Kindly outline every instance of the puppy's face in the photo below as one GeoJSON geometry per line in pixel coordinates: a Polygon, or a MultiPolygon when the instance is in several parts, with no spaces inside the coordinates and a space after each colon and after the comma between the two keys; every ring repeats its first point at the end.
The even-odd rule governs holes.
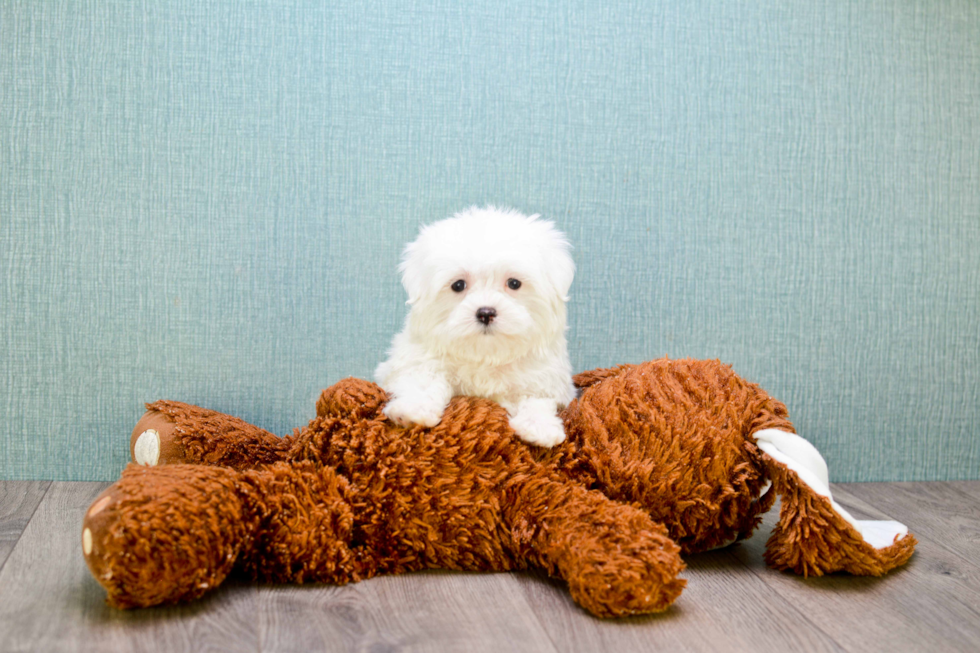
{"type": "Polygon", "coordinates": [[[411,307],[409,327],[416,341],[424,343],[430,351],[488,364],[500,364],[524,355],[533,348],[562,337],[565,327],[565,303],[574,271],[567,240],[551,223],[517,213],[486,209],[473,209],[425,228],[417,240],[408,246],[400,269],[411,307]]]}

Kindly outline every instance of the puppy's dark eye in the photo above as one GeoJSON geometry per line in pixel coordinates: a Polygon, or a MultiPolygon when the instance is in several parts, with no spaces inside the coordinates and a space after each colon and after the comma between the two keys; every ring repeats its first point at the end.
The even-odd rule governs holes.
{"type": "Polygon", "coordinates": [[[466,283],[463,279],[459,279],[454,282],[451,286],[451,288],[454,292],[459,293],[463,291],[466,287],[466,283]]]}
{"type": "Polygon", "coordinates": [[[522,284],[519,280],[514,278],[510,278],[507,283],[507,286],[512,290],[518,290],[522,284]]]}

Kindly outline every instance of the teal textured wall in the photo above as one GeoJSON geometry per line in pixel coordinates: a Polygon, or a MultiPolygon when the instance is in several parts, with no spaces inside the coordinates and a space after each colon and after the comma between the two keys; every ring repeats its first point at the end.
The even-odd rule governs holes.
{"type": "Polygon", "coordinates": [[[578,369],[663,356],[721,358],[786,402],[800,431],[826,454],[834,481],[980,478],[980,4],[973,1],[634,2],[502,0],[362,3],[153,1],[37,2],[8,0],[0,8],[0,478],[115,479],[127,458],[127,436],[145,401],[167,396],[230,412],[281,434],[309,420],[318,390],[347,375],[370,376],[406,312],[395,271],[400,247],[425,223],[471,204],[500,203],[554,218],[573,240],[579,270],[570,307],[570,345],[578,369]]]}

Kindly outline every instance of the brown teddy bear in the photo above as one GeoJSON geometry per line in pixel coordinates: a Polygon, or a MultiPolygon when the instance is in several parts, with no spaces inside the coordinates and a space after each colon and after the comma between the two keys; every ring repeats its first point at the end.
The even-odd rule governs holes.
{"type": "Polygon", "coordinates": [[[793,431],[785,406],[717,361],[659,360],[584,373],[575,378],[581,394],[562,413],[568,440],[550,450],[530,446],[517,439],[502,408],[488,400],[457,396],[436,427],[398,427],[381,414],[387,397],[375,383],[349,378],[322,392],[311,424],[283,439],[228,415],[172,401],[156,401],[134,429],[131,447],[136,463],[92,503],[84,518],[81,543],[90,570],[107,591],[110,605],[125,608],[191,600],[216,587],[233,571],[262,582],[321,582],[342,584],[379,575],[431,568],[496,571],[539,567],[565,580],[574,599],[593,614],[605,617],[662,611],[678,597],[684,585],[682,557],[748,537],[779,494],[782,500],[780,520],[767,544],[766,561],[774,567],[812,576],[840,570],[879,576],[910,558],[916,541],[900,523],[855,521],[831,498],[822,457],[793,431]]]}

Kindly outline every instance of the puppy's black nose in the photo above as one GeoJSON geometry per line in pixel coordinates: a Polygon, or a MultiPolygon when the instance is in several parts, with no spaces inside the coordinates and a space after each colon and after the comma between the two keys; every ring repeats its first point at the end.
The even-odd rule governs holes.
{"type": "Polygon", "coordinates": [[[482,307],[476,310],[476,318],[485,325],[489,325],[493,321],[497,314],[496,308],[491,307],[482,307]]]}

